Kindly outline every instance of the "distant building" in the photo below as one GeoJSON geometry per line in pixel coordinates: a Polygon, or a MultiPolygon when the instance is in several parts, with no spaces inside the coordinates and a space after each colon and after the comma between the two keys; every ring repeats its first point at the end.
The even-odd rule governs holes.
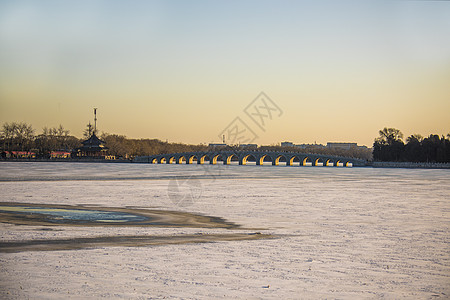
{"type": "Polygon", "coordinates": [[[52,151],[50,154],[50,158],[54,159],[55,158],[69,158],[71,157],[71,153],[66,151],[52,151]]]}
{"type": "Polygon", "coordinates": [[[79,148],[76,149],[76,157],[80,157],[105,158],[107,156],[107,152],[108,148],[105,146],[105,142],[101,140],[93,133],[90,138],[82,142],[83,146],[79,148]]]}
{"type": "Polygon", "coordinates": [[[208,146],[208,147],[213,148],[220,148],[227,147],[227,144],[223,143],[210,143],[208,146]]]}
{"type": "Polygon", "coordinates": [[[211,143],[207,146],[210,148],[215,149],[234,148],[236,147],[242,149],[257,149],[259,145],[255,144],[246,144],[232,145],[228,145],[224,143],[211,143]]]}
{"type": "Polygon", "coordinates": [[[334,142],[328,142],[327,144],[327,148],[333,149],[348,150],[353,149],[358,147],[357,144],[358,143],[352,143],[334,142]]]}
{"type": "Polygon", "coordinates": [[[316,144],[316,143],[314,144],[301,144],[295,145],[295,147],[303,149],[310,148],[321,148],[325,147],[325,146],[321,144],[316,144]]]}
{"type": "Polygon", "coordinates": [[[320,148],[324,147],[323,145],[319,144],[294,144],[291,142],[283,142],[279,145],[281,145],[281,147],[292,147],[301,149],[312,148],[320,148]]]}
{"type": "Polygon", "coordinates": [[[35,152],[27,151],[5,151],[2,153],[2,157],[9,158],[36,158],[36,154],[35,152]]]}
{"type": "Polygon", "coordinates": [[[291,142],[281,142],[281,147],[292,147],[295,145],[291,142]]]}
{"type": "Polygon", "coordinates": [[[241,144],[240,143],[239,148],[244,149],[257,149],[258,147],[258,145],[256,144],[241,144]]]}
{"type": "MultiPolygon", "coordinates": [[[[97,108],[94,108],[94,129],[91,135],[90,127],[89,128],[89,133],[91,136],[86,140],[82,142],[83,146],[79,148],[75,149],[75,156],[80,157],[100,158],[105,159],[111,157],[107,155],[108,148],[105,146],[105,142],[101,140],[96,136],[97,128],[97,108]]],[[[90,122],[89,125],[90,126],[90,122]]]]}

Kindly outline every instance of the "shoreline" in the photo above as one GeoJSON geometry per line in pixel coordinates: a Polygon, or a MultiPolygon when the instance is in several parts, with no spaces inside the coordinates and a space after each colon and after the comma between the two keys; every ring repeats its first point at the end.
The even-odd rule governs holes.
{"type": "Polygon", "coordinates": [[[181,244],[252,240],[277,238],[275,235],[252,231],[255,229],[242,227],[238,224],[226,220],[220,217],[177,211],[137,208],[105,207],[78,205],[46,204],[11,202],[0,202],[0,215],[1,223],[12,224],[18,226],[22,225],[35,226],[41,230],[51,231],[71,226],[86,227],[138,227],[177,228],[188,227],[202,229],[243,230],[252,232],[212,233],[178,234],[166,235],[106,235],[90,237],[83,236],[68,238],[46,239],[35,239],[0,241],[0,253],[14,253],[32,251],[50,251],[92,249],[107,247],[138,247],[181,244]],[[81,214],[100,213],[99,219],[102,213],[108,213],[129,214],[146,218],[136,221],[128,220],[120,223],[109,221],[78,217],[74,219],[67,217],[70,212],[81,214]],[[59,213],[55,215],[50,212],[59,210],[59,213]],[[40,208],[43,212],[37,212],[40,208]]]}
{"type": "Polygon", "coordinates": [[[395,168],[416,169],[450,169],[450,163],[440,163],[414,162],[372,162],[370,166],[374,168],[395,168]]]}
{"type": "Polygon", "coordinates": [[[230,233],[220,234],[214,233],[208,234],[198,233],[200,234],[177,235],[152,235],[114,236],[84,237],[60,239],[47,239],[0,242],[0,253],[15,253],[33,251],[58,251],[67,250],[96,249],[106,247],[142,247],[168,245],[195,244],[200,243],[208,243],[232,241],[240,241],[266,239],[275,239],[275,235],[256,232],[257,233],[230,233]]]}
{"type": "Polygon", "coordinates": [[[94,226],[109,227],[128,227],[132,226],[143,227],[173,227],[212,228],[216,229],[220,228],[229,229],[245,229],[239,225],[219,217],[197,214],[186,212],[145,208],[115,207],[101,207],[85,205],[45,204],[18,202],[0,202],[0,218],[2,223],[18,225],[41,226],[73,226],[90,227],[94,226]],[[74,210],[79,211],[127,214],[144,217],[145,219],[137,221],[115,222],[100,221],[84,219],[78,221],[70,219],[66,219],[55,217],[45,213],[35,213],[32,211],[19,211],[24,208],[31,209],[43,208],[57,210],[74,210]],[[16,207],[17,211],[9,208],[16,207]],[[1,209],[8,206],[8,210],[1,209]]]}
{"type": "MultiPolygon", "coordinates": [[[[364,168],[368,167],[375,168],[394,168],[417,169],[450,169],[450,163],[438,163],[416,162],[367,162],[367,165],[363,166],[354,166],[351,168],[364,168]]],[[[87,158],[79,159],[75,158],[65,159],[26,159],[0,159],[0,163],[3,162],[47,162],[51,163],[55,162],[76,163],[119,163],[142,164],[150,164],[146,162],[139,162],[132,160],[117,160],[95,159],[85,159],[87,158]]]]}
{"type": "Polygon", "coordinates": [[[81,162],[81,163],[85,162],[90,163],[135,163],[134,161],[130,160],[121,159],[113,160],[105,159],[83,158],[65,158],[67,159],[62,158],[56,159],[34,158],[21,158],[7,159],[1,158],[0,162],[62,162],[77,163],[81,162]]]}

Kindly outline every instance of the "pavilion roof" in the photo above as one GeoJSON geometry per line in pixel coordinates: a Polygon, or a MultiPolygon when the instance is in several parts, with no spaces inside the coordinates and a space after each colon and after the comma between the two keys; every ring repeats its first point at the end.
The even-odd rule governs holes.
{"type": "Polygon", "coordinates": [[[84,150],[95,151],[105,150],[109,149],[104,145],[106,143],[105,142],[99,139],[94,133],[90,138],[82,142],[83,146],[77,149],[80,150],[84,150]]]}
{"type": "Polygon", "coordinates": [[[83,145],[86,146],[99,146],[103,144],[105,144],[105,142],[99,139],[94,133],[90,138],[82,142],[83,145]]]}

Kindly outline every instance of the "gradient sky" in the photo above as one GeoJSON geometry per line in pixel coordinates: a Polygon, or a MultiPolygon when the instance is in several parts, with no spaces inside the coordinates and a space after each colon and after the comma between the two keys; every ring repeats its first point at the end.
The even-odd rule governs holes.
{"type": "Polygon", "coordinates": [[[0,0],[0,122],[23,121],[32,124],[39,134],[44,126],[55,127],[61,124],[80,138],[87,123],[93,119],[93,107],[98,107],[99,131],[121,134],[134,138],[157,138],[174,142],[195,143],[221,142],[218,135],[238,116],[256,132],[258,144],[270,144],[286,141],[297,143],[355,142],[370,146],[382,127],[396,127],[406,134],[446,134],[450,132],[450,2],[446,1],[160,1],[10,1],[0,0]],[[264,132],[245,117],[244,109],[263,90],[283,111],[282,116],[268,120],[264,132]]]}

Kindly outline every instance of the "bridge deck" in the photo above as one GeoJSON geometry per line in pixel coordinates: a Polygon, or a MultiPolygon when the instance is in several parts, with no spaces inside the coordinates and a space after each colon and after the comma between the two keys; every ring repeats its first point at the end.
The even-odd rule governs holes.
{"type": "Polygon", "coordinates": [[[257,166],[269,163],[273,165],[285,164],[289,166],[297,165],[302,166],[332,166],[339,167],[368,166],[367,160],[355,158],[339,156],[320,154],[292,152],[260,151],[242,151],[209,151],[195,152],[173,153],[136,157],[134,162],[149,163],[157,163],[161,164],[165,163],[169,164],[173,163],[180,164],[203,164],[207,163],[212,164],[222,163],[228,165],[234,162],[240,165],[245,165],[249,162],[255,162],[257,166]]]}

